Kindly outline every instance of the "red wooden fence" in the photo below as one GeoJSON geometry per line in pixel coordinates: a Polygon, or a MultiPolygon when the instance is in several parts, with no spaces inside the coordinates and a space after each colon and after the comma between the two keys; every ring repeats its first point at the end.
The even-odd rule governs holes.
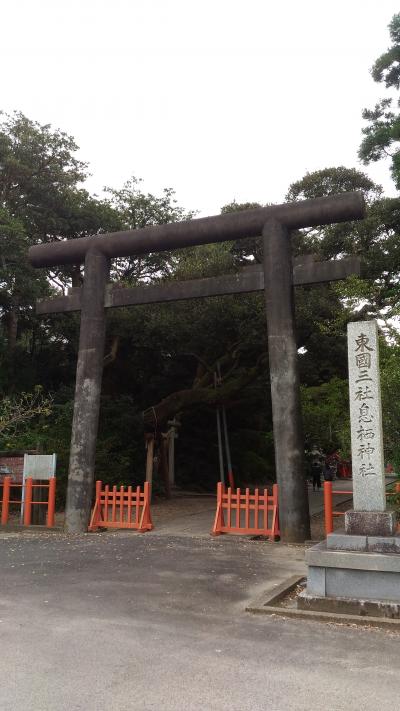
{"type": "MultiPolygon", "coordinates": [[[[333,489],[332,482],[327,480],[324,484],[324,507],[325,529],[326,536],[334,531],[333,522],[334,517],[346,515],[344,511],[337,511],[333,510],[333,495],[348,495],[348,499],[352,499],[353,490],[343,490],[333,489]]],[[[386,492],[386,496],[389,497],[400,493],[400,483],[396,481],[394,489],[395,490],[386,492]]]]}
{"type": "Polygon", "coordinates": [[[140,487],[124,486],[119,487],[106,485],[103,490],[101,481],[97,481],[95,502],[88,531],[95,531],[101,528],[130,529],[135,529],[140,532],[151,531],[153,527],[150,510],[150,486],[147,481],[142,492],[140,487]]]}
{"type": "Polygon", "coordinates": [[[218,535],[225,533],[259,535],[267,536],[273,539],[279,536],[278,503],[278,486],[274,484],[271,495],[267,489],[263,489],[261,494],[257,488],[252,494],[247,487],[243,494],[240,488],[234,489],[230,488],[226,489],[222,483],[218,483],[217,494],[217,509],[213,528],[211,534],[218,535]]]}
{"type": "Polygon", "coordinates": [[[46,524],[48,528],[54,527],[55,517],[55,506],[56,478],[53,477],[48,480],[49,484],[35,483],[32,478],[27,478],[23,484],[13,482],[11,476],[5,476],[3,482],[2,487],[1,510],[1,525],[5,525],[9,522],[10,508],[10,504],[15,505],[23,506],[23,525],[28,526],[32,525],[31,522],[33,505],[43,505],[47,506],[47,519],[46,524]],[[47,501],[34,501],[34,489],[48,489],[47,501]],[[21,496],[15,498],[16,494],[15,489],[21,490],[21,496]]]}

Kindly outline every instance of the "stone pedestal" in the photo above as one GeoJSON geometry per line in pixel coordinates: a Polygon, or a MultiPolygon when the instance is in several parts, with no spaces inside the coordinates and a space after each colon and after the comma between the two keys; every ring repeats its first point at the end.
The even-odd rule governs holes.
{"type": "Polygon", "coordinates": [[[400,617],[400,533],[396,533],[397,513],[393,511],[379,512],[359,512],[349,511],[346,521],[347,529],[342,529],[328,535],[326,541],[316,545],[306,551],[306,561],[308,565],[307,588],[298,600],[298,608],[307,610],[330,611],[338,613],[390,617],[400,617]],[[349,529],[355,529],[358,533],[348,533],[349,529]],[[382,535],[387,532],[391,535],[382,535]]]}
{"type": "Polygon", "coordinates": [[[345,530],[341,529],[327,536],[326,545],[327,550],[340,551],[368,552],[371,553],[400,553],[400,533],[395,533],[391,536],[369,535],[350,535],[346,534],[345,530]]]}
{"type": "Polygon", "coordinates": [[[345,513],[345,532],[350,535],[383,536],[393,536],[396,531],[398,516],[397,512],[393,510],[377,511],[360,511],[350,510],[345,513]]]}
{"type": "Polygon", "coordinates": [[[381,553],[373,552],[367,547],[375,545],[374,537],[369,538],[360,536],[348,536],[344,534],[332,534],[336,539],[320,543],[306,551],[306,561],[308,565],[308,570],[306,596],[310,597],[336,598],[356,600],[389,601],[400,605],[400,556],[397,551],[400,551],[400,542],[398,536],[393,537],[391,542],[396,552],[381,553]],[[327,546],[334,544],[346,545],[345,540],[350,545],[359,546],[359,550],[344,548],[333,550],[327,546]]]}

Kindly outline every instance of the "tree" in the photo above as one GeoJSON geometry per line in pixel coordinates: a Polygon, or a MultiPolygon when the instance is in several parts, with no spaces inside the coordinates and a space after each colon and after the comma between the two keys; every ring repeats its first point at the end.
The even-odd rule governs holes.
{"type": "MultiPolygon", "coordinates": [[[[390,158],[391,164],[391,174],[397,189],[400,189],[400,113],[392,108],[393,98],[384,98],[371,109],[364,109],[362,116],[369,124],[361,130],[364,135],[359,151],[359,156],[362,162],[367,165],[371,162],[375,162],[385,158],[390,158]]],[[[389,25],[389,31],[392,44],[375,62],[371,70],[372,78],[379,83],[384,83],[387,89],[399,90],[400,86],[400,13],[394,15],[389,25]]]]}
{"type": "Polygon", "coordinates": [[[347,380],[335,377],[319,386],[307,387],[303,386],[301,390],[304,433],[305,437],[306,448],[311,449],[315,443],[325,452],[332,452],[340,448],[343,455],[347,458],[350,452],[350,426],[349,417],[348,384],[347,380]]]}
{"type": "MultiPolygon", "coordinates": [[[[254,262],[257,263],[262,263],[262,256],[263,252],[262,247],[262,237],[243,237],[230,244],[230,250],[235,260],[236,265],[241,266],[254,262]]],[[[237,203],[235,200],[221,207],[221,214],[225,214],[262,207],[260,203],[255,202],[237,203]]]]}
{"type": "Polygon", "coordinates": [[[400,466],[400,356],[400,340],[397,333],[392,339],[390,343],[381,337],[380,342],[380,364],[382,397],[383,431],[385,456],[388,461],[395,465],[396,471],[398,471],[400,466]]]}
{"type": "Polygon", "coordinates": [[[357,170],[340,166],[310,173],[290,186],[287,196],[287,200],[294,200],[318,197],[350,190],[357,190],[363,193],[367,208],[365,220],[350,222],[316,228],[303,232],[303,239],[308,251],[316,253],[320,258],[329,259],[352,254],[360,257],[362,261],[362,279],[351,279],[329,288],[331,294],[345,300],[350,309],[363,303],[361,315],[372,317],[377,316],[385,320],[390,329],[390,319],[397,314],[400,304],[399,280],[400,276],[400,246],[399,239],[400,217],[400,199],[382,198],[382,188],[374,183],[367,175],[357,170]]]}
{"type": "MultiPolygon", "coordinates": [[[[107,229],[118,229],[120,225],[119,216],[108,202],[91,196],[80,185],[87,176],[87,165],[75,157],[78,148],[73,138],[59,130],[53,130],[50,125],[42,125],[29,119],[18,111],[11,115],[1,114],[0,129],[0,240],[1,259],[0,270],[0,305],[8,339],[8,350],[14,352],[18,337],[29,331],[33,334],[36,328],[33,307],[37,297],[50,291],[45,271],[32,270],[28,263],[27,254],[30,245],[37,243],[96,234],[107,229]]],[[[68,285],[80,286],[81,281],[81,267],[72,266],[49,271],[47,275],[56,287],[64,289],[68,285]]]]}
{"type": "Polygon", "coordinates": [[[52,128],[49,124],[43,125],[29,119],[20,112],[9,115],[2,113],[3,119],[0,123],[0,205],[23,224],[29,244],[75,238],[98,233],[106,229],[119,228],[120,221],[108,202],[89,195],[82,185],[88,175],[88,165],[75,157],[78,147],[73,138],[61,130],[52,128]]]}
{"type": "Polygon", "coordinates": [[[9,115],[2,113],[3,119],[0,124],[0,163],[1,167],[0,196],[1,203],[8,206],[11,213],[23,221],[33,239],[40,238],[47,234],[50,216],[55,220],[58,216],[60,228],[65,211],[64,200],[65,190],[74,188],[87,177],[87,165],[73,155],[79,149],[73,138],[58,130],[52,130],[50,125],[42,125],[29,119],[19,112],[9,115]]]}
{"type": "Polygon", "coordinates": [[[6,207],[0,207],[0,311],[2,315],[3,331],[6,335],[8,352],[12,355],[16,345],[18,321],[22,316],[26,319],[30,318],[32,311],[32,299],[43,295],[48,292],[48,286],[41,273],[37,273],[28,263],[27,254],[29,244],[23,223],[17,218],[11,216],[6,207]]]}
{"type": "Polygon", "coordinates": [[[48,416],[51,414],[52,402],[52,398],[43,393],[41,387],[36,387],[33,393],[22,393],[15,397],[5,397],[0,400],[0,437],[4,438],[5,435],[15,436],[18,429],[29,421],[41,415],[48,416]]]}
{"type": "MultiPolygon", "coordinates": [[[[110,188],[106,188],[109,198],[109,203],[119,215],[121,222],[120,229],[127,230],[140,229],[149,226],[189,220],[197,213],[193,211],[187,211],[178,205],[173,188],[165,188],[160,196],[156,196],[151,193],[145,193],[140,189],[141,180],[133,176],[118,190],[110,188]]],[[[112,278],[132,284],[151,279],[158,279],[171,276],[174,267],[178,262],[178,254],[169,252],[154,253],[113,260],[112,278]]]]}

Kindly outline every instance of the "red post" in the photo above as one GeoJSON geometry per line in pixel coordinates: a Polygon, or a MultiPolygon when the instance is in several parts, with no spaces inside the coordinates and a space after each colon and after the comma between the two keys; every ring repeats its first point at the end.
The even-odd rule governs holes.
{"type": "Polygon", "coordinates": [[[106,523],[109,519],[109,485],[107,484],[104,489],[104,510],[103,519],[106,523]]]}
{"type": "Polygon", "coordinates": [[[97,501],[98,505],[100,503],[100,499],[102,486],[102,482],[101,480],[97,480],[95,486],[95,505],[97,501]]]}
{"type": "Polygon", "coordinates": [[[2,506],[1,521],[1,525],[6,525],[8,521],[9,511],[10,490],[11,486],[11,477],[5,476],[3,482],[3,491],[2,506]]]}
{"type": "Polygon", "coordinates": [[[25,526],[30,526],[31,524],[32,501],[33,483],[33,479],[30,477],[25,480],[25,485],[24,508],[24,518],[23,522],[25,526]]]}
{"type": "Polygon", "coordinates": [[[95,487],[95,498],[93,510],[88,530],[91,531],[97,530],[98,526],[96,525],[101,517],[101,513],[100,502],[102,487],[102,481],[97,479],[95,487]]]}
{"type": "MultiPolygon", "coordinates": [[[[130,492],[131,500],[130,506],[132,507],[132,496],[134,497],[135,505],[135,524],[139,526],[140,516],[140,511],[141,493],[140,486],[137,486],[136,491],[136,496],[132,494],[132,487],[130,487],[131,493],[130,492]]],[[[144,508],[146,505],[146,484],[150,486],[149,482],[144,483],[143,506],[144,508]]],[[[131,522],[131,513],[129,519],[131,522]]]]}
{"type": "Polygon", "coordinates": [[[52,528],[55,524],[55,504],[56,482],[56,478],[52,476],[49,480],[48,496],[47,519],[47,527],[52,528]]]}
{"type": "Polygon", "coordinates": [[[124,505],[125,501],[124,492],[124,486],[120,486],[119,499],[119,507],[120,505],[119,518],[120,524],[123,524],[124,520],[124,505]]]}
{"type": "Polygon", "coordinates": [[[272,534],[273,540],[279,540],[280,533],[279,520],[279,514],[278,491],[278,483],[274,483],[272,488],[273,508],[273,517],[272,534]]]}
{"type": "Polygon", "coordinates": [[[95,489],[95,499],[93,513],[95,516],[95,523],[98,521],[101,515],[101,506],[100,502],[101,500],[102,484],[102,480],[96,480],[95,489]]]}
{"type": "Polygon", "coordinates": [[[400,482],[397,482],[395,485],[395,493],[398,494],[400,493],[400,482]]]}
{"type": "Polygon", "coordinates": [[[217,482],[217,509],[213,527],[211,533],[214,536],[221,535],[221,529],[224,524],[223,515],[222,502],[223,504],[223,494],[224,490],[221,482],[217,482]]]}
{"type": "Polygon", "coordinates": [[[114,485],[112,491],[112,522],[115,523],[116,519],[116,495],[117,497],[116,489],[116,485],[114,485]]]}
{"type": "Polygon", "coordinates": [[[245,493],[246,498],[245,501],[245,527],[246,529],[250,528],[250,493],[249,488],[246,488],[245,493]]]}
{"type": "Polygon", "coordinates": [[[333,513],[332,490],[332,481],[324,481],[324,501],[325,523],[325,531],[326,535],[327,535],[333,532],[333,513]]]}
{"type": "MultiPolygon", "coordinates": [[[[152,521],[150,509],[150,505],[151,487],[149,482],[144,482],[144,495],[143,508],[138,530],[141,531],[152,530],[153,526],[152,521]]],[[[140,505],[140,499],[137,499],[137,509],[140,505]]]]}
{"type": "Polygon", "coordinates": [[[241,492],[240,488],[236,488],[236,499],[237,503],[236,514],[236,527],[240,529],[241,513],[241,492]]]}
{"type": "Polygon", "coordinates": [[[259,491],[257,487],[254,492],[254,525],[255,529],[259,529],[259,491]]]}

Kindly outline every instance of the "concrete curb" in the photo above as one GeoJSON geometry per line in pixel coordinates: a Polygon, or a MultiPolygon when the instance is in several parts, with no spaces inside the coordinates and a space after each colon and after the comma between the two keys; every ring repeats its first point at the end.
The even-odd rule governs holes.
{"type": "Polygon", "coordinates": [[[271,591],[265,592],[255,600],[255,602],[248,607],[246,607],[246,611],[253,612],[262,612],[266,606],[270,606],[275,605],[279,602],[297,586],[300,582],[305,580],[307,576],[303,575],[295,575],[291,576],[273,588],[271,591]]]}
{"type": "Polygon", "coordinates": [[[246,612],[253,614],[263,614],[271,616],[279,616],[284,618],[299,619],[320,622],[341,624],[344,625],[355,625],[365,627],[375,627],[400,631],[400,619],[396,619],[379,617],[370,617],[357,615],[326,612],[310,611],[293,608],[278,607],[278,603],[288,594],[301,582],[305,580],[305,575],[296,575],[287,579],[271,591],[261,596],[245,608],[246,612]]]}

